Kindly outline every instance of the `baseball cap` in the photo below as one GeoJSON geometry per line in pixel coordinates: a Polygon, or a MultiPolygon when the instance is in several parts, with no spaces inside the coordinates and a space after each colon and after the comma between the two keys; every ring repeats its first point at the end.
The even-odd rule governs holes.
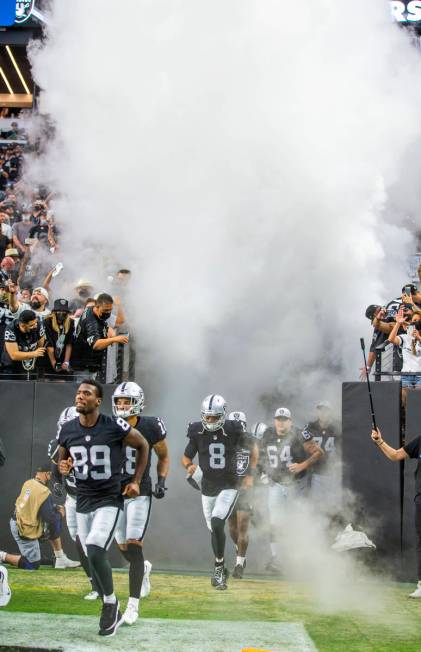
{"type": "Polygon", "coordinates": [[[17,249],[15,248],[10,248],[5,251],[5,256],[14,256],[19,257],[19,253],[17,249]]]}
{"type": "Polygon", "coordinates": [[[47,290],[45,288],[41,287],[38,287],[34,289],[33,292],[34,294],[36,292],[42,294],[46,299],[48,303],[49,301],[49,294],[47,290]]]}
{"type": "Polygon", "coordinates": [[[58,299],[54,301],[53,313],[54,312],[71,312],[68,301],[65,299],[58,299]]]}
{"type": "Polygon", "coordinates": [[[37,472],[51,472],[51,461],[49,458],[48,460],[38,465],[36,469],[37,472]]]}
{"type": "Polygon", "coordinates": [[[323,408],[331,410],[331,404],[326,400],[322,400],[318,402],[316,406],[318,408],[323,408]]]}
{"type": "Polygon", "coordinates": [[[291,414],[290,410],[284,407],[279,407],[275,412],[274,418],[278,418],[291,419],[291,414]]]}

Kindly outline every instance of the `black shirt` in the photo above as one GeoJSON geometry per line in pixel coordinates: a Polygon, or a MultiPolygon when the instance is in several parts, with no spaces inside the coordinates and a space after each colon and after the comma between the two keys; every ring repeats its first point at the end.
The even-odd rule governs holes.
{"type": "Polygon", "coordinates": [[[403,447],[405,451],[410,457],[418,460],[417,466],[415,472],[415,496],[421,495],[421,436],[418,436],[403,447]]]}
{"type": "Polygon", "coordinates": [[[77,501],[77,512],[87,513],[104,506],[114,506],[121,507],[123,503],[123,498],[121,494],[121,472],[124,450],[123,441],[132,427],[122,418],[116,419],[100,414],[95,425],[91,427],[82,427],[79,417],[67,422],[62,427],[59,437],[60,446],[68,450],[73,460],[76,483],[77,501]]]}
{"type": "Polygon", "coordinates": [[[307,425],[304,430],[310,432],[315,443],[321,448],[324,453],[324,457],[314,463],[311,469],[312,473],[319,474],[324,474],[329,471],[333,464],[338,460],[340,441],[340,437],[336,427],[332,424],[322,427],[319,420],[315,420],[307,425]]]}
{"type": "Polygon", "coordinates": [[[242,449],[246,437],[240,422],[227,420],[221,428],[212,432],[206,430],[201,422],[189,423],[187,435],[189,440],[184,453],[186,457],[193,459],[197,453],[199,457],[199,465],[203,473],[202,486],[202,494],[209,496],[215,496],[225,489],[237,488],[241,480],[237,467],[238,462],[237,455],[242,449]]]}
{"type": "Polygon", "coordinates": [[[87,308],[83,313],[77,326],[75,339],[72,356],[72,367],[76,369],[88,368],[92,371],[98,371],[101,367],[103,358],[106,353],[106,349],[99,351],[94,351],[93,347],[97,340],[108,338],[108,326],[106,321],[98,318],[93,311],[93,308],[87,308]]]}
{"type": "MultiPolygon", "coordinates": [[[[38,319],[36,328],[24,334],[19,327],[18,318],[6,325],[4,336],[4,343],[11,342],[17,343],[19,351],[27,352],[36,350],[38,346],[38,342],[45,334],[42,321],[38,319]]],[[[34,369],[36,361],[40,358],[31,358],[14,362],[8,354],[5,347],[2,353],[2,362],[5,367],[13,368],[17,371],[29,371],[34,369]]]]}
{"type": "MultiPolygon", "coordinates": [[[[152,483],[150,475],[150,470],[152,451],[153,446],[166,438],[167,432],[163,421],[159,418],[151,416],[139,416],[135,427],[145,438],[149,444],[149,453],[147,465],[143,474],[140,486],[140,495],[151,495],[152,489],[152,483]]],[[[137,450],[130,447],[126,447],[125,452],[125,458],[122,469],[122,488],[132,481],[135,471],[137,450]]]]}
{"type": "Polygon", "coordinates": [[[261,446],[262,456],[265,461],[265,471],[272,481],[281,484],[290,484],[296,480],[305,476],[306,471],[296,474],[292,474],[289,470],[289,466],[294,463],[300,463],[306,460],[308,457],[303,445],[306,441],[311,441],[312,435],[307,430],[301,431],[293,426],[289,432],[283,436],[278,436],[274,428],[270,427],[266,430],[263,436],[261,446]]]}
{"type": "Polygon", "coordinates": [[[64,362],[65,350],[67,346],[73,344],[73,320],[70,324],[66,333],[65,330],[65,324],[57,324],[58,331],[53,326],[53,319],[52,315],[48,315],[43,321],[45,330],[46,340],[46,346],[54,348],[54,355],[56,362],[64,362]]]}

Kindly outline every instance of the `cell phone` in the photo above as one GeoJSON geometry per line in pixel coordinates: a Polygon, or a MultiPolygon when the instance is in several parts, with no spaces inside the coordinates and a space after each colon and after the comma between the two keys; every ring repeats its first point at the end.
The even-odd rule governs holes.
{"type": "Polygon", "coordinates": [[[405,286],[405,293],[407,296],[411,296],[411,286],[405,286]]]}

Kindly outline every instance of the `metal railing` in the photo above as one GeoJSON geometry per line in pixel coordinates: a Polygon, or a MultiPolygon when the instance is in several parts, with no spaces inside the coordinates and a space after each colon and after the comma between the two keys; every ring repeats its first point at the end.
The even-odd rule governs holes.
{"type": "Polygon", "coordinates": [[[390,342],[387,341],[376,347],[375,354],[376,352],[374,375],[375,381],[388,380],[393,381],[400,380],[401,376],[410,375],[410,373],[401,371],[402,367],[402,356],[400,347],[394,345],[390,342]]]}

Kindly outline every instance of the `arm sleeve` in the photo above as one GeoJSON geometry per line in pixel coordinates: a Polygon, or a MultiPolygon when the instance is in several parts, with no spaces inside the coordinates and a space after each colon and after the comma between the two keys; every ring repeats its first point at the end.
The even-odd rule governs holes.
{"type": "Polygon", "coordinates": [[[420,450],[421,436],[419,436],[411,441],[403,447],[404,451],[407,453],[410,458],[418,458],[419,456],[420,450]]]}
{"type": "Polygon", "coordinates": [[[39,510],[39,516],[44,523],[48,524],[49,528],[49,539],[56,539],[60,535],[61,527],[61,518],[60,514],[56,510],[51,495],[50,494],[39,510]]]}
{"type": "Polygon", "coordinates": [[[184,452],[184,455],[190,459],[194,458],[198,451],[196,441],[192,438],[190,438],[184,452]]]}

